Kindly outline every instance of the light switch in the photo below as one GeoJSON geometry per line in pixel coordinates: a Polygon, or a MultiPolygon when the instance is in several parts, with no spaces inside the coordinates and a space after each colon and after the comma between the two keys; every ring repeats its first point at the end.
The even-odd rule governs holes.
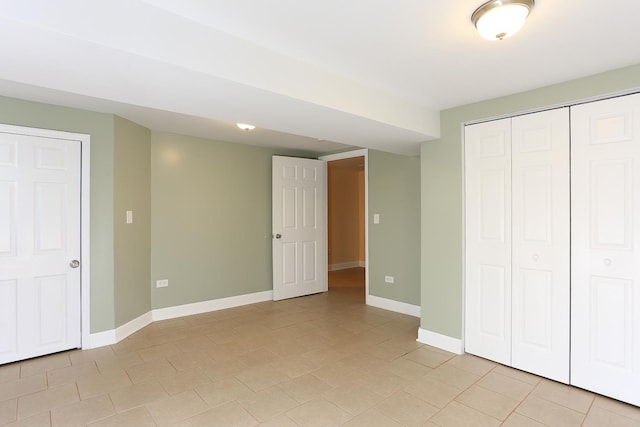
{"type": "Polygon", "coordinates": [[[379,224],[380,222],[380,215],[376,213],[376,214],[373,215],[373,223],[375,224],[379,224]]]}
{"type": "Polygon", "coordinates": [[[132,211],[128,210],[127,212],[126,210],[126,223],[128,224],[132,224],[133,222],[133,215],[132,211]]]}

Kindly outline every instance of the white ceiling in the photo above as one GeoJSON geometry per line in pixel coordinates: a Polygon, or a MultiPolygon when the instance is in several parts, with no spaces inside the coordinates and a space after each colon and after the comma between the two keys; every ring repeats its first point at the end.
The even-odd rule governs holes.
{"type": "Polygon", "coordinates": [[[204,137],[217,140],[324,153],[352,145],[415,156],[421,142],[439,137],[439,110],[522,91],[639,63],[640,0],[538,0],[522,32],[499,43],[481,40],[468,18],[482,0],[324,0],[320,1],[280,0],[0,0],[0,95],[118,114],[152,129],[204,137]],[[256,124],[257,130],[244,133],[233,126],[236,121],[256,124]]]}

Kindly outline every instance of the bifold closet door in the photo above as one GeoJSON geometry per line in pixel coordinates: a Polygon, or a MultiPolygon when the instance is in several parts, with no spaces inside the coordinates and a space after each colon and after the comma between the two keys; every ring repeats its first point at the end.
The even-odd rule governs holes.
{"type": "Polygon", "coordinates": [[[569,383],[570,305],[570,231],[569,112],[569,108],[562,108],[512,118],[512,363],[514,367],[565,383],[569,383]]]}
{"type": "Polygon", "coordinates": [[[572,176],[571,180],[572,194],[571,376],[572,384],[640,406],[640,94],[636,94],[572,107],[572,176]]]}
{"type": "Polygon", "coordinates": [[[465,240],[466,252],[465,281],[465,350],[470,353],[567,383],[569,379],[569,133],[568,110],[565,108],[473,125],[465,127],[465,240]]]}
{"type": "Polygon", "coordinates": [[[511,119],[504,119],[465,127],[465,217],[466,237],[465,278],[466,282],[465,305],[465,350],[470,353],[509,365],[511,360],[511,119]]]}

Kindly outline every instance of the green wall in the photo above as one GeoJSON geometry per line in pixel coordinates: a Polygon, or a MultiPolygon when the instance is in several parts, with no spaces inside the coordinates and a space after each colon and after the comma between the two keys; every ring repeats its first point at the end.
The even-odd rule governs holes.
{"type": "Polygon", "coordinates": [[[4,97],[0,97],[0,123],[86,134],[91,136],[90,179],[90,257],[90,332],[95,333],[114,329],[150,310],[149,282],[150,278],[150,136],[149,130],[128,121],[112,115],[4,97]],[[134,224],[125,225],[125,210],[134,210],[134,224]]]}
{"type": "MultiPolygon", "coordinates": [[[[153,309],[263,291],[271,289],[271,159],[272,154],[314,157],[309,153],[287,150],[283,151],[154,132],[117,116],[4,97],[0,97],[0,123],[86,134],[91,135],[91,205],[90,209],[91,255],[91,333],[112,330],[153,309]],[[169,279],[169,288],[156,289],[154,285],[157,279],[169,279]],[[125,224],[125,210],[133,210],[133,224],[125,224]]],[[[370,188],[370,212],[380,212],[383,224],[370,227],[371,294],[417,305],[420,301],[419,274],[419,242],[416,231],[419,227],[419,159],[370,151],[369,164],[370,188]],[[396,282],[394,286],[384,285],[384,275],[395,275],[396,282]]]]}
{"type": "Polygon", "coordinates": [[[369,291],[371,295],[420,306],[420,158],[369,150],[368,160],[369,188],[369,216],[368,220],[369,234],[369,291]],[[394,284],[385,283],[384,276],[394,276],[394,284]],[[372,216],[376,213],[380,215],[380,224],[374,224],[372,216]]]}
{"type": "MultiPolygon", "coordinates": [[[[305,153],[286,153],[270,149],[159,132],[151,132],[151,305],[155,309],[263,291],[272,290],[271,203],[271,156],[275,154],[305,156],[305,153]],[[170,286],[156,289],[155,281],[168,278],[170,286]]],[[[420,304],[420,215],[420,158],[369,151],[369,208],[370,294],[416,305],[420,304]],[[379,212],[383,219],[380,225],[372,225],[372,212],[379,212]],[[394,275],[395,285],[384,284],[384,275],[394,275]]]]}
{"type": "Polygon", "coordinates": [[[446,110],[441,113],[441,139],[423,143],[421,147],[421,215],[422,232],[421,277],[421,328],[460,339],[463,331],[463,152],[462,126],[465,122],[530,111],[547,107],[572,104],[577,101],[630,90],[640,90],[640,64],[530,91],[446,110]]]}
{"type": "Polygon", "coordinates": [[[151,139],[151,194],[152,222],[151,277],[152,281],[151,300],[154,309],[264,291],[272,290],[271,207],[271,158],[273,154],[291,154],[253,146],[221,142],[179,135],[153,132],[151,139]],[[155,282],[160,279],[169,279],[169,287],[156,289],[155,282]]]}
{"type": "Polygon", "coordinates": [[[114,295],[115,326],[120,326],[151,310],[150,283],[151,232],[150,179],[150,130],[119,117],[115,117],[114,128],[114,199],[113,204],[114,226],[114,295]],[[133,212],[133,221],[130,225],[126,223],[126,212],[129,210],[133,212]]]}
{"type": "Polygon", "coordinates": [[[87,134],[91,135],[91,168],[90,183],[91,203],[90,211],[91,293],[91,332],[96,332],[113,329],[115,325],[114,312],[114,253],[113,198],[114,192],[113,183],[114,175],[113,170],[114,116],[110,115],[4,97],[0,97],[0,123],[6,124],[87,134]]]}

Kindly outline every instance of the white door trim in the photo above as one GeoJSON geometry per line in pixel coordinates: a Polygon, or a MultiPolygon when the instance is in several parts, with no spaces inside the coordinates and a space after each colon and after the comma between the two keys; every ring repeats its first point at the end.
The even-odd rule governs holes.
{"type": "Polygon", "coordinates": [[[60,131],[27,127],[11,125],[0,124],[0,131],[3,132],[42,137],[70,140],[78,140],[81,144],[81,213],[80,217],[81,225],[81,258],[82,262],[81,269],[81,345],[83,348],[90,343],[90,135],[60,131]]]}
{"type": "MultiPolygon", "coordinates": [[[[365,206],[364,210],[365,234],[365,304],[370,305],[369,286],[369,262],[368,239],[369,239],[368,220],[369,216],[368,211],[368,149],[359,149],[357,150],[334,154],[321,156],[317,159],[322,160],[327,162],[337,160],[359,157],[364,157],[364,199],[365,206]]],[[[328,249],[328,241],[326,241],[324,246],[328,249]]],[[[325,234],[325,239],[328,239],[328,233],[325,234]]],[[[326,205],[328,208],[328,199],[326,205]]]]}
{"type": "Polygon", "coordinates": [[[599,95],[574,99],[563,102],[536,107],[522,110],[518,110],[477,119],[466,121],[461,124],[463,131],[465,126],[508,118],[551,110],[557,109],[595,102],[603,100],[631,95],[638,93],[640,93],[640,88],[636,88],[619,91],[611,92],[599,95]]]}

